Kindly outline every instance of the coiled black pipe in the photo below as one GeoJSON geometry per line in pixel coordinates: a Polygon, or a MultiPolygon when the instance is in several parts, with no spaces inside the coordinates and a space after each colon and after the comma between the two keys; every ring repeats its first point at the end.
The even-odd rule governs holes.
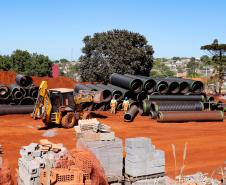
{"type": "Polygon", "coordinates": [[[10,90],[8,86],[0,84],[0,99],[4,100],[8,100],[8,99],[10,95],[10,90]]]}
{"type": "Polygon", "coordinates": [[[145,91],[150,94],[151,93],[155,91],[156,87],[156,81],[150,78],[144,76],[140,76],[134,75],[126,74],[124,75],[132,78],[135,79],[140,79],[142,81],[143,85],[143,91],[145,91]]]}
{"type": "Polygon", "coordinates": [[[38,92],[39,88],[36,86],[30,86],[32,87],[28,88],[28,96],[32,97],[33,98],[37,98],[38,94],[38,92]]]}
{"type": "Polygon", "coordinates": [[[136,116],[138,114],[139,110],[138,106],[134,104],[132,104],[129,109],[125,114],[124,117],[124,121],[129,122],[133,121],[133,120],[136,116]]]}
{"type": "Polygon", "coordinates": [[[21,100],[26,94],[26,93],[25,89],[15,84],[13,84],[9,86],[11,92],[12,98],[12,99],[18,101],[16,100],[21,100]]]}
{"type": "Polygon", "coordinates": [[[135,93],[138,93],[142,91],[142,81],[140,79],[136,79],[123,75],[115,73],[113,73],[110,77],[110,83],[117,86],[130,90],[135,93]]]}
{"type": "Polygon", "coordinates": [[[33,97],[26,97],[22,98],[22,99],[19,103],[19,105],[34,105],[35,103],[35,101],[33,97]]]}
{"type": "Polygon", "coordinates": [[[191,102],[182,102],[184,103],[177,102],[173,103],[157,102],[152,102],[152,109],[157,112],[162,111],[200,111],[204,110],[204,106],[203,103],[199,102],[193,103],[195,102],[189,103],[191,102]]]}
{"type": "Polygon", "coordinates": [[[0,108],[0,115],[15,114],[28,114],[33,112],[34,106],[35,105],[1,105],[0,108]]]}
{"type": "Polygon", "coordinates": [[[27,76],[19,74],[17,75],[16,76],[16,81],[17,85],[21,86],[22,87],[27,87],[31,85],[32,85],[33,80],[32,79],[30,76],[27,76]]]}
{"type": "Polygon", "coordinates": [[[112,96],[112,94],[110,90],[101,88],[101,87],[96,86],[98,85],[90,84],[85,85],[91,89],[101,92],[102,92],[103,98],[103,102],[107,102],[111,100],[112,96]]]}
{"type": "Polygon", "coordinates": [[[153,101],[157,100],[174,101],[204,101],[205,99],[206,98],[202,95],[150,95],[148,98],[153,101]]]}
{"type": "Polygon", "coordinates": [[[122,94],[123,98],[127,97],[129,100],[129,98],[133,98],[134,96],[134,92],[133,94],[130,90],[119,87],[111,84],[106,85],[110,88],[120,91],[122,94]]]}
{"type": "Polygon", "coordinates": [[[101,87],[99,88],[110,90],[112,94],[112,97],[113,95],[116,100],[121,100],[123,97],[122,92],[119,90],[112,88],[109,86],[102,84],[96,84],[96,86],[101,87]]]}

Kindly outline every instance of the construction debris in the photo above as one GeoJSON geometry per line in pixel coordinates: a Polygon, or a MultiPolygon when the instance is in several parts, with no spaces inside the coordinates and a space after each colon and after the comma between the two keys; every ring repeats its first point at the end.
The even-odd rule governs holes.
{"type": "Polygon", "coordinates": [[[125,172],[127,175],[136,177],[137,176],[143,176],[153,174],[157,174],[164,173],[165,171],[165,155],[164,151],[160,150],[156,150],[154,145],[152,144],[150,139],[141,137],[142,138],[130,138],[126,139],[126,149],[125,168],[125,172]]]}

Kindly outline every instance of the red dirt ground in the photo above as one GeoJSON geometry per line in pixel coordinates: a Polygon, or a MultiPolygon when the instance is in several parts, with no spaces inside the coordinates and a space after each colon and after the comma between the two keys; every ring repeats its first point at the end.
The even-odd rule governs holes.
{"type": "MultiPolygon", "coordinates": [[[[66,77],[60,76],[55,78],[47,77],[32,77],[33,79],[34,84],[38,87],[41,82],[41,81],[46,80],[48,83],[49,88],[74,88],[75,84],[75,81],[72,79],[66,77]]],[[[14,72],[5,71],[1,71],[0,74],[0,84],[15,84],[16,73],[14,72]]]]}
{"type": "MultiPolygon", "coordinates": [[[[187,157],[185,171],[186,174],[193,173],[199,171],[206,172],[210,174],[213,170],[222,165],[226,159],[226,119],[224,122],[204,123],[182,123],[174,124],[158,123],[154,120],[149,119],[149,117],[145,117],[137,116],[134,122],[128,123],[123,122],[123,115],[121,112],[114,116],[107,112],[101,112],[101,114],[108,116],[108,118],[99,120],[111,126],[115,132],[117,137],[124,139],[130,137],[150,137],[157,148],[164,150],[166,153],[166,171],[168,175],[173,176],[174,172],[174,162],[171,148],[171,144],[175,144],[177,152],[177,160],[178,166],[181,165],[184,147],[184,145],[187,141],[187,157]]],[[[27,145],[32,142],[37,142],[44,137],[41,135],[47,130],[38,130],[38,128],[42,126],[41,120],[34,120],[28,115],[8,115],[0,117],[0,143],[4,146],[5,152],[5,156],[8,160],[14,176],[17,166],[17,162],[19,155],[19,150],[22,146],[27,145]]],[[[51,142],[64,143],[67,148],[73,149],[76,141],[75,137],[75,133],[73,129],[54,128],[57,133],[56,137],[48,138],[51,142]]]]}

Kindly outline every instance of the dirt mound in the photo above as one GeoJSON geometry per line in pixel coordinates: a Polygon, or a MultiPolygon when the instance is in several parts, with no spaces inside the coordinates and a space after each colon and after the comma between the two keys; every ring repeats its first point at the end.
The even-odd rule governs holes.
{"type": "MultiPolygon", "coordinates": [[[[49,88],[74,88],[74,87],[76,83],[73,79],[67,77],[61,76],[55,78],[47,77],[38,77],[34,76],[33,79],[34,84],[38,86],[42,82],[40,81],[46,80],[48,82],[49,88]]],[[[16,74],[17,73],[10,71],[1,71],[0,74],[0,84],[8,84],[6,85],[17,83],[15,82],[16,74]]]]}

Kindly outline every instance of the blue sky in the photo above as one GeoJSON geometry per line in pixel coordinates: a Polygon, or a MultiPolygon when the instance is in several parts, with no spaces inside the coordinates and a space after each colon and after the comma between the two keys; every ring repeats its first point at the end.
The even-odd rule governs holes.
{"type": "Polygon", "coordinates": [[[81,54],[81,49],[83,46],[82,40],[85,35],[91,35],[96,32],[100,32],[110,30],[115,28],[120,29],[126,29],[143,34],[155,50],[155,57],[191,56],[198,57],[206,53],[200,50],[200,46],[212,42],[214,38],[218,38],[219,42],[226,43],[226,1],[222,0],[2,0],[0,3],[0,54],[9,54],[14,50],[18,48],[47,55],[52,59],[57,59],[64,58],[76,60],[81,54]]]}

